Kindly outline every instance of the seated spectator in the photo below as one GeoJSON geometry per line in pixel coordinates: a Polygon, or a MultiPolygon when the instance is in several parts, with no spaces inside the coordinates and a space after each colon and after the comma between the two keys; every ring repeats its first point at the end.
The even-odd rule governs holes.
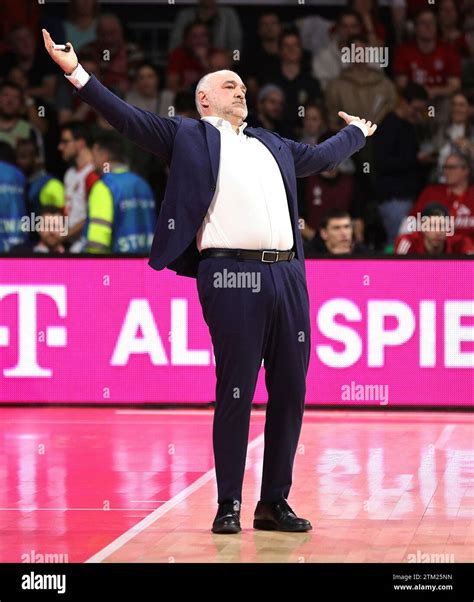
{"type": "Polygon", "coordinates": [[[436,16],[430,9],[423,9],[417,16],[415,22],[415,39],[400,45],[395,51],[394,64],[394,72],[398,86],[401,90],[411,81],[422,85],[427,89],[429,96],[434,102],[438,122],[446,122],[448,109],[446,101],[450,96],[460,88],[461,69],[460,56],[452,47],[438,40],[436,16]]]}
{"type": "Polygon", "coordinates": [[[70,0],[68,8],[69,10],[68,19],[64,21],[65,40],[72,44],[76,53],[83,47],[97,39],[97,16],[99,12],[99,5],[98,0],[70,0]]]}
{"type": "Polygon", "coordinates": [[[471,106],[467,97],[463,92],[458,92],[453,95],[450,100],[450,118],[448,124],[440,129],[434,141],[435,146],[438,153],[438,168],[437,181],[444,182],[443,166],[453,147],[461,150],[470,155],[472,161],[474,158],[474,131],[472,123],[471,110],[471,106]]]}
{"type": "Polygon", "coordinates": [[[245,47],[245,53],[242,68],[242,73],[248,89],[247,96],[247,104],[251,107],[256,106],[258,90],[266,73],[273,73],[277,71],[279,67],[279,40],[282,30],[282,25],[278,13],[271,11],[265,11],[259,16],[257,28],[257,36],[255,42],[249,41],[249,45],[245,47]]]}
{"type": "Polygon", "coordinates": [[[400,224],[411,208],[422,184],[420,180],[420,154],[416,126],[426,118],[428,95],[424,87],[411,83],[403,91],[396,108],[391,112],[380,122],[378,134],[374,140],[375,156],[375,185],[376,193],[379,204],[379,210],[387,236],[387,244],[392,245],[397,235],[400,224]]]}
{"type": "Polygon", "coordinates": [[[127,92],[138,67],[144,60],[143,54],[136,44],[131,43],[126,40],[121,22],[115,14],[103,14],[98,18],[97,29],[97,40],[87,45],[82,48],[82,52],[95,60],[98,64],[102,83],[122,95],[127,92]]]}
{"type": "Polygon", "coordinates": [[[44,205],[41,209],[42,223],[38,233],[39,237],[39,241],[33,248],[34,253],[51,253],[64,254],[66,250],[64,243],[64,232],[67,222],[64,221],[64,212],[60,207],[53,205],[44,205]]]}
{"type": "Polygon", "coordinates": [[[31,30],[27,26],[21,25],[14,28],[10,33],[8,37],[10,52],[0,57],[0,77],[5,77],[7,73],[13,67],[18,67],[23,71],[27,78],[28,82],[28,95],[31,96],[54,102],[58,79],[57,72],[42,49],[37,43],[37,39],[31,30]]]}
{"type": "Polygon", "coordinates": [[[21,218],[26,216],[25,196],[26,182],[25,177],[21,171],[15,164],[15,154],[12,148],[9,144],[0,141],[0,253],[6,253],[16,246],[24,244],[27,238],[27,233],[23,231],[21,224],[21,218]]]}
{"type": "Polygon", "coordinates": [[[201,23],[195,22],[186,26],[184,33],[184,40],[182,45],[174,49],[169,56],[167,72],[167,89],[174,92],[190,90],[209,69],[209,58],[212,50],[210,44],[209,32],[207,26],[201,23]]]}
{"type": "Polygon", "coordinates": [[[336,210],[348,213],[351,209],[351,205],[354,192],[354,180],[352,175],[342,173],[337,166],[336,168],[319,173],[305,178],[304,199],[304,203],[299,215],[304,219],[304,227],[301,231],[302,237],[306,242],[311,244],[319,230],[323,220],[330,210],[336,210]]]}
{"type": "Polygon", "coordinates": [[[447,45],[451,45],[456,52],[461,56],[466,52],[466,43],[463,33],[460,28],[460,10],[454,0],[439,0],[437,4],[437,8],[438,26],[440,34],[440,40],[447,45]]]}
{"type": "Polygon", "coordinates": [[[304,110],[303,125],[302,133],[299,139],[302,142],[307,144],[314,145],[318,143],[323,135],[327,132],[327,117],[325,105],[321,102],[314,101],[310,101],[305,104],[304,110]]]}
{"type": "Polygon", "coordinates": [[[350,65],[341,61],[341,50],[348,45],[348,40],[355,35],[360,35],[363,30],[363,23],[359,14],[353,10],[345,9],[338,14],[335,28],[332,34],[330,44],[314,56],[312,62],[312,74],[319,82],[324,91],[330,81],[338,77],[343,69],[350,65]]]}
{"type": "Polygon", "coordinates": [[[21,118],[23,106],[23,94],[21,89],[17,84],[6,82],[0,85],[0,141],[7,142],[14,150],[19,139],[35,139],[37,135],[31,123],[21,118]]]}
{"type": "Polygon", "coordinates": [[[91,148],[93,139],[90,127],[82,122],[72,122],[62,125],[59,147],[63,160],[71,165],[66,172],[64,177],[65,195],[65,214],[69,219],[69,231],[65,242],[71,245],[71,252],[79,252],[82,248],[81,237],[87,214],[87,198],[92,185],[99,177],[94,171],[94,167],[91,148]]]}
{"type": "Polygon", "coordinates": [[[170,52],[184,43],[186,29],[192,22],[198,22],[204,24],[211,31],[210,42],[213,47],[226,49],[232,52],[242,49],[242,32],[239,17],[234,8],[228,7],[218,6],[216,0],[198,0],[197,6],[180,10],[170,35],[169,50],[170,52]]]}
{"type": "MultiPolygon", "coordinates": [[[[373,65],[363,62],[355,62],[343,71],[339,77],[329,83],[326,92],[326,102],[328,110],[329,127],[333,131],[339,130],[342,126],[342,122],[337,113],[342,109],[352,115],[364,115],[365,118],[374,123],[380,123],[387,114],[394,109],[397,97],[396,88],[392,82],[377,65],[373,65]]],[[[348,41],[349,47],[353,44],[355,48],[367,48],[367,40],[362,36],[355,36],[348,41]]]]}
{"type": "MultiPolygon", "coordinates": [[[[452,152],[446,159],[443,167],[445,175],[445,184],[428,185],[421,193],[411,211],[409,216],[416,216],[422,213],[426,206],[432,203],[437,203],[446,207],[450,216],[454,217],[456,233],[467,235],[474,240],[474,186],[470,185],[471,175],[471,162],[470,157],[461,151],[457,150],[452,152]]],[[[403,234],[407,232],[407,224],[406,219],[399,233],[403,234]]]]}
{"type": "Polygon", "coordinates": [[[150,251],[156,219],[155,199],[147,182],[136,174],[130,171],[124,163],[123,150],[121,140],[113,133],[106,132],[99,136],[94,143],[92,151],[96,170],[102,174],[100,178],[93,186],[89,195],[87,223],[85,229],[86,251],[90,253],[123,253],[146,254],[150,251]],[[104,166],[108,166],[109,172],[104,172],[104,166]]]}
{"type": "Polygon", "coordinates": [[[323,217],[318,235],[313,248],[315,252],[333,256],[366,254],[367,250],[363,244],[354,240],[353,226],[350,215],[347,211],[339,209],[332,209],[323,217]]]}
{"type": "Polygon", "coordinates": [[[426,206],[422,213],[422,217],[425,221],[421,223],[421,230],[399,236],[395,243],[394,249],[396,254],[403,255],[429,255],[433,256],[457,254],[474,254],[474,244],[472,240],[463,234],[457,234],[450,231],[448,222],[449,218],[449,213],[445,206],[434,203],[426,206]]]}
{"type": "Polygon", "coordinates": [[[285,137],[291,136],[291,132],[282,118],[284,113],[285,101],[285,96],[283,92],[278,86],[271,84],[267,84],[260,89],[257,101],[257,111],[255,116],[250,115],[247,119],[247,123],[252,127],[261,127],[276,132],[285,137]]]}
{"type": "Polygon", "coordinates": [[[125,97],[126,102],[142,109],[147,110],[162,116],[170,116],[170,109],[174,103],[174,94],[170,90],[160,89],[160,77],[155,66],[148,64],[143,64],[137,70],[132,88],[125,97]]]}
{"type": "Polygon", "coordinates": [[[303,104],[311,100],[316,100],[322,97],[321,89],[318,81],[309,75],[304,67],[304,56],[298,31],[294,29],[288,29],[281,34],[279,45],[280,62],[278,70],[274,73],[269,73],[265,79],[266,83],[272,83],[280,87],[285,95],[285,107],[283,117],[290,129],[294,131],[301,126],[302,121],[301,117],[303,104]]]}
{"type": "Polygon", "coordinates": [[[379,17],[377,0],[347,0],[348,8],[353,10],[359,14],[363,23],[363,28],[362,32],[367,39],[368,45],[376,47],[382,46],[385,44],[386,36],[385,28],[379,17]]]}
{"type": "Polygon", "coordinates": [[[63,183],[52,175],[46,172],[43,165],[39,159],[39,150],[36,141],[31,139],[27,139],[18,141],[16,149],[16,163],[26,176],[28,184],[27,205],[27,209],[28,213],[34,213],[39,215],[42,206],[54,206],[64,211],[65,202],[64,195],[64,187],[63,183]]]}

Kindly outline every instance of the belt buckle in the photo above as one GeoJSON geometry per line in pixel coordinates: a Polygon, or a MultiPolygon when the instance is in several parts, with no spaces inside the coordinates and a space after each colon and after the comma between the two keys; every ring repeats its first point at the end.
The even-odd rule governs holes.
{"type": "Polygon", "coordinates": [[[269,251],[264,250],[262,253],[261,261],[267,263],[273,263],[278,261],[279,255],[279,251],[269,251]],[[277,257],[273,260],[266,260],[265,257],[265,253],[271,253],[276,256],[277,257]]]}

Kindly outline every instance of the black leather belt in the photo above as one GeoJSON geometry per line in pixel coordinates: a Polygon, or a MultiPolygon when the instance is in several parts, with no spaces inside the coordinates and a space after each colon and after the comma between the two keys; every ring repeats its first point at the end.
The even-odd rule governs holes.
{"type": "Polygon", "coordinates": [[[291,251],[267,250],[259,250],[259,251],[239,249],[226,249],[208,248],[201,251],[201,257],[203,258],[216,257],[214,258],[230,257],[247,260],[257,260],[266,263],[273,263],[281,261],[291,261],[295,256],[295,252],[291,251]]]}

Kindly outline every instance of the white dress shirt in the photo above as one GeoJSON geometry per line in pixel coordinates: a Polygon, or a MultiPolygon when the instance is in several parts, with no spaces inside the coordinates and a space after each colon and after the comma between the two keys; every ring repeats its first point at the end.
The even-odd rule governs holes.
{"type": "Polygon", "coordinates": [[[210,123],[219,130],[221,139],[220,163],[215,194],[202,225],[197,235],[197,249],[213,248],[271,249],[288,250],[293,247],[293,235],[286,192],[280,170],[276,161],[269,149],[257,139],[246,135],[244,131],[247,124],[243,123],[236,133],[229,121],[218,117],[208,116],[201,119],[210,123]]]}

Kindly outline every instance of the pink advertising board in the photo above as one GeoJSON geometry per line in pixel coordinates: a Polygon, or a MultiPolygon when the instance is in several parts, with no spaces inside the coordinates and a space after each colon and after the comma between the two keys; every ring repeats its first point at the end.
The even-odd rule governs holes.
{"type": "MultiPolygon", "coordinates": [[[[1,258],[0,263],[0,402],[169,403],[200,403],[214,401],[215,380],[212,347],[197,296],[195,280],[176,276],[172,271],[154,272],[144,259],[99,259],[1,258]]],[[[311,359],[307,381],[307,403],[343,406],[472,406],[474,397],[474,262],[465,260],[420,260],[344,259],[340,260],[307,260],[307,272],[312,324],[311,359]]],[[[254,402],[266,402],[262,367],[254,402]]]]}

